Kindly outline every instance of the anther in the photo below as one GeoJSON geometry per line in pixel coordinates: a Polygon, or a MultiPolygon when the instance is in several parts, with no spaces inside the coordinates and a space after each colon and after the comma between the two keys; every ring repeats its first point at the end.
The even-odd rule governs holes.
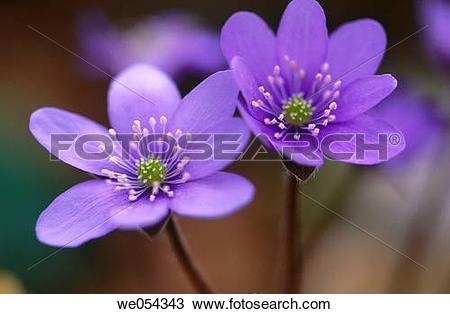
{"type": "Polygon", "coordinates": [[[337,108],[337,103],[336,102],[332,102],[331,104],[330,102],[329,109],[332,110],[336,110],[337,108]]]}
{"type": "Polygon", "coordinates": [[[323,63],[321,68],[321,72],[324,73],[328,72],[328,71],[330,67],[329,63],[328,62],[324,62],[326,63],[323,63]]]}
{"type": "Polygon", "coordinates": [[[154,117],[150,117],[149,120],[149,125],[152,127],[150,128],[154,128],[156,124],[156,119],[154,117]]]}
{"type": "Polygon", "coordinates": [[[280,72],[280,67],[281,66],[277,65],[275,66],[274,67],[273,73],[275,76],[279,76],[281,71],[280,72]]]}

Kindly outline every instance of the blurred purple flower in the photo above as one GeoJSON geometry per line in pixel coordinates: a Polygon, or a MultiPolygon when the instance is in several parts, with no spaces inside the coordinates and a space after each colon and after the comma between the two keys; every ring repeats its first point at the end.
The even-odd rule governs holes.
{"type": "Polygon", "coordinates": [[[371,111],[372,116],[384,119],[390,123],[397,126],[401,131],[405,138],[407,145],[403,153],[391,162],[383,164],[390,171],[394,169],[403,170],[409,170],[414,167],[416,162],[421,162],[425,158],[433,158],[438,152],[445,130],[445,122],[441,114],[438,113],[436,107],[425,100],[412,90],[404,88],[397,90],[378,106],[371,111]]]}
{"type": "MultiPolygon", "coordinates": [[[[77,27],[83,57],[110,74],[115,74],[134,63],[146,63],[158,67],[173,77],[177,77],[186,73],[210,74],[222,68],[225,63],[221,53],[218,35],[201,24],[195,16],[184,12],[170,12],[149,17],[131,28],[124,30],[116,28],[101,10],[92,10],[84,13],[79,19],[77,27]]],[[[88,68],[92,75],[102,75],[97,71],[88,68]]]]}
{"type": "MultiPolygon", "coordinates": [[[[390,74],[374,75],[382,59],[386,44],[386,37],[382,26],[376,21],[364,19],[344,24],[328,37],[325,15],[320,5],[315,0],[293,0],[286,9],[281,20],[276,36],[261,18],[250,12],[239,12],[232,16],[223,27],[221,37],[222,50],[234,73],[236,80],[245,100],[239,108],[242,115],[254,133],[267,135],[267,145],[280,152],[284,139],[289,135],[290,146],[297,145],[293,152],[306,144],[300,138],[306,134],[315,136],[320,140],[328,135],[338,133],[360,133],[365,135],[366,142],[378,142],[378,134],[400,133],[397,129],[381,119],[373,118],[365,113],[386,97],[396,88],[397,82],[390,74]]],[[[301,154],[292,155],[293,160],[300,165],[319,166],[323,163],[323,155],[320,151],[320,160],[312,160],[301,154]]],[[[346,162],[361,164],[374,164],[380,162],[378,155],[369,153],[363,160],[358,160],[354,157],[346,162]]],[[[347,142],[332,146],[335,152],[351,152],[355,150],[354,143],[347,142]]],[[[404,147],[403,140],[399,146],[389,148],[389,159],[400,153],[404,147]]]]}
{"type": "Polygon", "coordinates": [[[433,61],[450,67],[450,1],[446,0],[418,0],[419,17],[421,25],[426,28],[424,31],[425,46],[433,61]]]}
{"type": "MultiPolygon", "coordinates": [[[[103,160],[89,160],[79,157],[74,148],[59,153],[58,158],[75,167],[100,177],[77,185],[57,197],[39,217],[36,228],[37,235],[40,241],[53,246],[75,247],[91,239],[102,236],[116,229],[131,229],[158,224],[168,217],[171,212],[184,216],[209,219],[228,215],[249,203],[253,199],[254,190],[253,185],[241,176],[222,171],[232,160],[188,160],[179,145],[168,153],[154,148],[147,156],[139,156],[133,142],[129,145],[129,158],[121,158],[117,154],[103,160]]],[[[113,129],[108,130],[95,122],[76,114],[54,108],[39,109],[32,114],[30,121],[30,130],[39,143],[51,152],[51,134],[97,134],[121,138],[121,134],[133,133],[134,139],[140,139],[147,134],[173,134],[178,138],[184,134],[211,134],[224,133],[241,134],[240,148],[244,147],[250,135],[242,119],[233,117],[238,91],[230,71],[218,72],[208,78],[182,99],[173,81],[158,69],[145,65],[135,65],[124,71],[111,83],[108,95],[108,114],[113,129]]],[[[85,151],[101,151],[102,147],[91,141],[93,147],[86,145],[85,151]]],[[[121,150],[120,144],[114,144],[114,152],[121,150]]]]}

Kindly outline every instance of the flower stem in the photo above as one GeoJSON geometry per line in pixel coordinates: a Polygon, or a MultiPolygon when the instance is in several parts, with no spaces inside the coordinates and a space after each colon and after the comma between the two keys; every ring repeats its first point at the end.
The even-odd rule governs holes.
{"type": "Polygon", "coordinates": [[[300,187],[298,180],[294,175],[288,173],[286,180],[285,223],[285,240],[286,248],[285,259],[286,257],[285,266],[284,291],[286,293],[295,293],[299,292],[303,262],[301,246],[301,230],[300,226],[301,222],[301,216],[300,199],[298,195],[300,187]]]}
{"type": "Polygon", "coordinates": [[[166,228],[169,240],[174,251],[181,265],[192,285],[198,293],[213,293],[213,291],[202,274],[199,266],[191,254],[186,241],[182,233],[176,218],[172,216],[168,221],[166,228]]]}

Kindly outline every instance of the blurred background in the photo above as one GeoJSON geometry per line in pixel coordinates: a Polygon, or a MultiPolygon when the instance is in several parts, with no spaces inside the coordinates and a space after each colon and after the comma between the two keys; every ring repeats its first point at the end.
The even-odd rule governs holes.
{"type": "MultiPolygon", "coordinates": [[[[86,44],[98,37],[88,34],[91,27],[105,30],[112,25],[123,36],[146,38],[146,31],[133,31],[134,26],[151,17],[173,10],[182,10],[199,17],[201,26],[216,34],[229,16],[240,9],[257,12],[275,29],[288,1],[270,1],[232,0],[217,2],[204,0],[188,1],[163,0],[101,1],[2,1],[0,5],[0,31],[2,42],[0,53],[0,171],[2,178],[0,182],[0,292],[61,293],[145,293],[192,292],[191,288],[171,251],[164,233],[150,242],[138,232],[116,232],[79,248],[58,250],[46,246],[35,240],[34,227],[38,215],[57,195],[71,186],[88,178],[86,174],[60,162],[50,162],[48,153],[33,139],[28,130],[28,117],[37,108],[50,105],[76,112],[106,124],[106,93],[110,78],[88,66],[73,54],[77,54],[94,64],[111,62],[105,55],[95,56],[86,44]],[[109,21],[102,25],[86,21],[93,11],[109,21]]],[[[450,292],[450,225],[449,142],[443,130],[439,144],[432,145],[410,160],[396,162],[401,166],[359,167],[329,162],[304,187],[302,228],[305,260],[303,292],[315,293],[450,292]]],[[[280,224],[283,202],[283,168],[278,162],[238,162],[230,169],[248,177],[257,187],[255,202],[231,217],[215,221],[181,220],[182,227],[194,253],[209,278],[219,292],[277,292],[279,287],[280,224]]],[[[380,72],[394,73],[404,87],[423,97],[425,107],[437,113],[438,118],[447,119],[450,106],[449,70],[427,52],[418,16],[418,7],[413,0],[379,1],[338,0],[321,2],[326,12],[330,31],[345,21],[366,17],[377,19],[385,26],[391,48],[386,54],[380,72]]],[[[174,75],[184,94],[200,82],[206,74],[225,67],[219,59],[209,67],[190,69],[174,75]]],[[[124,47],[122,43],[104,50],[113,55],[124,47]]],[[[102,65],[109,74],[116,71],[111,63],[102,65]]],[[[422,142],[430,142],[424,134],[422,142]]]]}

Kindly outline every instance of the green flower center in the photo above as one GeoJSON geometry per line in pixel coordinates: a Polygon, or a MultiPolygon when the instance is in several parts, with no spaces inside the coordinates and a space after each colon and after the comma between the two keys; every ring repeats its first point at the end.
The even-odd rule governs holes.
{"type": "Polygon", "coordinates": [[[159,160],[150,158],[145,161],[141,161],[138,167],[138,179],[144,184],[148,186],[153,186],[154,183],[159,183],[163,181],[168,167],[159,160]]]}
{"type": "Polygon", "coordinates": [[[290,125],[299,126],[303,125],[311,119],[312,115],[312,111],[311,104],[309,103],[300,96],[294,96],[289,98],[288,102],[283,106],[283,112],[285,119],[290,125]]]}

